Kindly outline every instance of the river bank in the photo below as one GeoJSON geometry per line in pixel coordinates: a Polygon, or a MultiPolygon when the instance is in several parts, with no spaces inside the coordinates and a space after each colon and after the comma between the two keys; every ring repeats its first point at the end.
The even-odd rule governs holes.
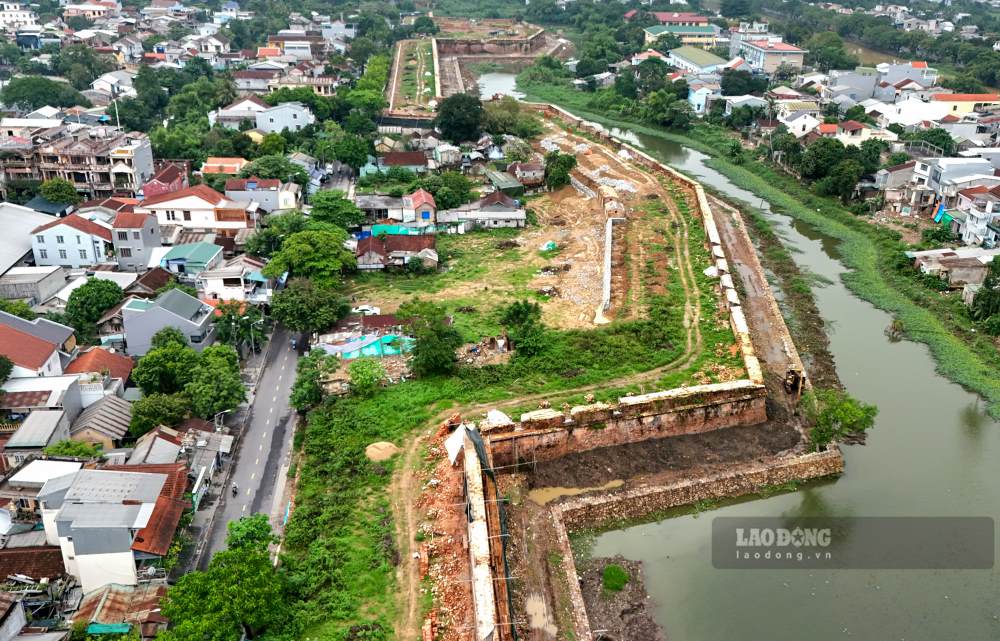
{"type": "Polygon", "coordinates": [[[710,156],[705,165],[719,172],[735,185],[768,202],[773,210],[805,223],[838,241],[837,256],[850,270],[841,277],[851,292],[902,320],[904,336],[928,346],[942,375],[986,398],[990,415],[1000,418],[1000,355],[992,339],[976,331],[956,296],[949,297],[930,290],[897,269],[905,246],[891,233],[858,218],[831,199],[814,195],[799,182],[761,162],[748,158],[737,166],[720,155],[731,138],[725,131],[698,125],[682,134],[590,112],[586,108],[587,94],[557,87],[531,85],[519,88],[527,94],[527,100],[552,102],[609,128],[619,128],[679,144],[710,156]]]}

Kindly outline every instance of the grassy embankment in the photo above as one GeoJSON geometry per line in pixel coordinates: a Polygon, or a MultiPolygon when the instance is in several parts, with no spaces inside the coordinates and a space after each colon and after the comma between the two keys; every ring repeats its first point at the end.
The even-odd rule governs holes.
{"type": "Polygon", "coordinates": [[[586,95],[561,86],[520,87],[532,100],[553,102],[606,126],[618,126],[679,143],[712,156],[707,165],[725,175],[736,185],[768,201],[773,210],[791,216],[840,241],[838,249],[841,261],[850,270],[842,278],[852,293],[901,319],[906,337],[927,345],[936,361],[938,373],[983,396],[988,402],[990,415],[1000,418],[1000,355],[992,339],[976,330],[959,297],[953,293],[947,295],[930,289],[920,282],[915,273],[902,267],[906,246],[891,232],[878,228],[855,216],[834,200],[814,195],[803,183],[764,163],[749,158],[737,166],[720,155],[720,150],[727,148],[730,134],[718,128],[702,125],[694,127],[682,134],[588,112],[586,95]]]}
{"type": "MultiPolygon", "coordinates": [[[[660,290],[643,293],[648,312],[647,319],[617,323],[585,331],[548,331],[548,348],[535,357],[516,358],[509,365],[459,369],[455,376],[413,380],[379,391],[372,399],[331,399],[310,414],[304,433],[302,465],[295,508],[286,532],[284,563],[293,591],[292,606],[305,631],[299,637],[318,640],[351,638],[390,639],[396,608],[392,514],[386,493],[395,462],[371,463],[364,455],[365,446],[377,441],[401,442],[409,433],[447,411],[478,403],[495,403],[539,392],[573,402],[582,401],[581,387],[608,381],[619,381],[594,392],[599,399],[609,399],[639,387],[622,378],[662,367],[685,353],[686,334],[683,319],[683,287],[675,277],[660,290]],[[356,626],[364,626],[364,638],[356,626]]],[[[679,202],[678,209],[689,218],[689,247],[701,291],[703,350],[697,351],[687,366],[664,373],[649,385],[672,386],[692,381],[692,375],[718,363],[737,368],[741,362],[724,347],[719,355],[715,347],[733,344],[731,329],[715,320],[716,303],[710,285],[697,266],[708,261],[701,226],[679,202]]],[[[416,281],[429,288],[432,282],[416,281]]]]}

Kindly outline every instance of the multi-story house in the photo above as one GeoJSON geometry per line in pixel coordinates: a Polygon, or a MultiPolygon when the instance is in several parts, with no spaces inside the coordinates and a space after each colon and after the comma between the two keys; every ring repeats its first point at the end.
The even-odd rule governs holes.
{"type": "Polygon", "coordinates": [[[247,69],[236,71],[232,74],[237,91],[242,92],[265,93],[269,92],[269,83],[281,75],[280,70],[266,69],[247,69]]]}
{"type": "Polygon", "coordinates": [[[56,345],[8,324],[0,324],[0,354],[6,357],[13,365],[10,376],[16,378],[43,376],[58,376],[62,374],[62,365],[58,349],[56,345]]]}
{"type": "Polygon", "coordinates": [[[304,87],[310,88],[317,95],[330,97],[335,94],[337,88],[342,82],[339,76],[291,74],[275,77],[267,83],[267,91],[273,92],[283,88],[296,89],[304,87]]]}
{"type": "Polygon", "coordinates": [[[258,213],[256,204],[232,201],[206,185],[196,185],[182,190],[145,199],[135,208],[135,212],[154,215],[162,228],[166,226],[177,226],[196,229],[210,229],[223,236],[234,237],[238,230],[256,227],[258,213]]]}
{"type": "Polygon", "coordinates": [[[261,274],[265,262],[243,255],[228,260],[218,268],[201,272],[197,277],[197,284],[200,295],[204,300],[237,301],[258,304],[270,304],[274,286],[274,282],[261,274]]]}
{"type": "Polygon", "coordinates": [[[184,334],[193,348],[199,351],[211,344],[214,338],[213,311],[212,307],[178,289],[170,289],[154,300],[135,298],[128,301],[122,308],[122,318],[126,348],[126,353],[133,356],[142,356],[150,349],[153,336],[160,330],[166,327],[174,327],[184,334]]]}
{"type": "Polygon", "coordinates": [[[140,577],[147,574],[147,566],[155,568],[158,560],[167,555],[186,504],[183,496],[187,490],[187,471],[183,462],[157,465],[109,466],[99,470],[87,469],[49,480],[38,493],[47,544],[61,548],[65,570],[78,580],[85,594],[109,585],[137,585],[140,577]]]}
{"type": "Polygon", "coordinates": [[[256,128],[267,133],[279,133],[286,129],[292,132],[297,132],[307,126],[315,123],[315,117],[309,108],[298,102],[287,102],[256,112],[256,128]]]}
{"type": "Polygon", "coordinates": [[[0,28],[9,33],[14,32],[23,27],[37,25],[37,13],[26,4],[18,2],[0,2],[0,28]]]}
{"type": "Polygon", "coordinates": [[[950,211],[957,227],[956,231],[962,238],[963,242],[967,245],[983,246],[989,248],[995,247],[1000,236],[1000,224],[996,224],[1000,216],[1000,187],[990,187],[981,185],[960,191],[957,206],[957,211],[950,211]]]}
{"type": "Polygon", "coordinates": [[[938,70],[930,67],[925,61],[912,61],[903,63],[892,63],[884,62],[877,65],[875,69],[878,73],[878,81],[890,84],[895,84],[902,80],[912,80],[925,87],[931,87],[935,85],[938,78],[938,70]]]}
{"type": "Polygon", "coordinates": [[[245,121],[256,125],[258,114],[269,109],[269,105],[254,95],[239,98],[234,102],[227,106],[211,112],[207,115],[211,126],[220,125],[229,129],[239,130],[245,121]]]}
{"type": "Polygon", "coordinates": [[[357,26],[355,23],[347,22],[342,19],[340,19],[321,25],[321,32],[324,38],[328,40],[349,40],[355,38],[357,34],[357,26]]]}
{"type": "Polygon", "coordinates": [[[112,238],[119,269],[123,271],[143,272],[147,269],[152,250],[162,245],[159,225],[155,216],[128,212],[121,212],[115,217],[112,227],[112,238]]]}
{"type": "Polygon", "coordinates": [[[35,228],[32,232],[32,248],[36,264],[45,266],[52,265],[75,268],[106,264],[115,264],[111,229],[76,213],[35,228]]]}
{"type": "Polygon", "coordinates": [[[269,213],[280,210],[289,210],[299,208],[301,192],[298,185],[293,182],[283,183],[277,179],[262,179],[255,177],[249,178],[235,178],[227,180],[225,184],[225,196],[233,201],[249,203],[257,203],[262,211],[269,213]]]}
{"type": "Polygon", "coordinates": [[[34,147],[35,179],[44,181],[54,178],[62,178],[73,183],[79,193],[94,199],[122,192],[136,193],[153,174],[153,160],[151,146],[147,134],[135,132],[126,134],[114,128],[67,125],[46,132],[34,147]]]}
{"type": "Polygon", "coordinates": [[[732,58],[738,55],[740,44],[745,40],[766,40],[781,41],[781,36],[773,35],[769,33],[769,24],[765,22],[741,22],[738,27],[731,28],[729,32],[729,42],[730,44],[729,57],[732,58]]]}
{"type": "Polygon", "coordinates": [[[794,68],[801,68],[804,63],[804,57],[807,51],[787,43],[764,40],[759,41],[751,40],[746,40],[740,43],[739,54],[755,72],[771,74],[777,71],[779,67],[786,66],[794,68]]]}
{"type": "Polygon", "coordinates": [[[91,82],[91,89],[106,95],[112,98],[120,98],[124,97],[135,98],[137,94],[132,84],[136,74],[123,70],[117,70],[103,74],[91,82]]]}

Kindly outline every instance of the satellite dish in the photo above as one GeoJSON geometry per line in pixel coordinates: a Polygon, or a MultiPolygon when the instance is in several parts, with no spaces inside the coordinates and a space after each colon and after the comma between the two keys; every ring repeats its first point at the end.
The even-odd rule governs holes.
{"type": "Polygon", "coordinates": [[[9,511],[5,510],[0,510],[0,535],[6,535],[10,533],[12,528],[12,517],[9,511]]]}

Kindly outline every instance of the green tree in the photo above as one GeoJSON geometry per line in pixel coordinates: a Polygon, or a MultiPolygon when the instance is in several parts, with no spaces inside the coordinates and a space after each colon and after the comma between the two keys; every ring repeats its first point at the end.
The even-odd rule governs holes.
{"type": "Polygon", "coordinates": [[[305,278],[293,278],[284,289],[275,294],[272,301],[272,316],[290,330],[301,333],[310,333],[323,330],[333,325],[347,312],[346,301],[331,286],[324,286],[305,278]]]}
{"type": "Polygon", "coordinates": [[[39,189],[39,193],[49,201],[60,204],[68,204],[75,205],[83,200],[71,181],[59,178],[53,178],[42,182],[39,189]]]}
{"type": "Polygon", "coordinates": [[[360,225],[365,219],[364,212],[357,207],[353,201],[347,199],[342,191],[336,190],[321,191],[313,195],[311,199],[312,208],[309,213],[310,219],[316,221],[330,223],[344,229],[349,229],[360,225]]]}
{"type": "MultiPolygon", "coordinates": [[[[8,380],[13,370],[14,364],[6,355],[0,355],[0,385],[1,385],[8,380]]],[[[0,398],[4,394],[0,391],[0,398]]]]}
{"type": "Polygon", "coordinates": [[[970,312],[973,318],[980,321],[985,321],[1000,314],[1000,260],[995,259],[990,262],[988,270],[981,287],[974,297],[970,312]]]}
{"type": "Polygon", "coordinates": [[[818,389],[803,396],[802,403],[806,416],[813,424],[810,435],[814,450],[819,451],[832,442],[841,440],[849,436],[863,433],[872,427],[878,412],[877,407],[854,399],[842,390],[818,389]]]}
{"type": "Polygon", "coordinates": [[[156,349],[173,344],[177,344],[185,347],[188,346],[188,340],[182,331],[175,327],[167,326],[157,331],[151,338],[151,349],[156,349]]]}
{"type": "Polygon", "coordinates": [[[545,154],[545,165],[544,172],[546,185],[551,189],[555,189],[566,185],[570,183],[570,173],[575,166],[577,162],[575,157],[569,154],[563,154],[557,151],[553,151],[545,154]]]}
{"type": "Polygon", "coordinates": [[[155,296],[157,297],[170,290],[177,289],[191,296],[196,298],[199,296],[196,288],[190,285],[179,282],[177,279],[172,277],[166,284],[155,291],[155,296]]]}
{"type": "Polygon", "coordinates": [[[173,394],[183,391],[199,362],[199,356],[192,348],[175,343],[171,343],[150,351],[139,360],[132,373],[132,378],[145,394],[173,394]]]}
{"type": "Polygon", "coordinates": [[[337,160],[353,168],[355,171],[366,164],[370,153],[370,143],[362,137],[352,134],[345,134],[333,143],[333,153],[337,160]]]}
{"type": "Polygon", "coordinates": [[[845,205],[850,199],[855,188],[863,173],[863,166],[856,160],[848,159],[840,162],[834,167],[827,176],[816,183],[817,192],[823,195],[839,197],[845,205]]]}
{"type": "Polygon", "coordinates": [[[322,382],[327,373],[335,371],[339,366],[340,362],[338,358],[327,354],[321,349],[312,350],[298,361],[297,368],[297,375],[290,394],[290,404],[299,411],[303,412],[319,405],[324,397],[322,382]]]}
{"type": "Polygon", "coordinates": [[[309,177],[304,168],[297,164],[292,162],[282,155],[265,155],[259,157],[245,167],[240,173],[242,178],[257,177],[263,179],[278,179],[284,182],[289,180],[303,186],[309,181],[309,177]]]}
{"type": "Polygon", "coordinates": [[[11,79],[0,93],[0,102],[10,106],[17,106],[24,109],[33,110],[46,106],[50,106],[62,108],[80,105],[86,107],[93,106],[90,102],[70,85],[39,76],[25,76],[11,79]]]}
{"type": "Polygon", "coordinates": [[[133,437],[138,437],[161,425],[172,427],[179,424],[187,417],[191,401],[181,394],[166,394],[154,393],[142,397],[132,404],[132,416],[129,428],[129,434],[133,437]]]}
{"type": "Polygon", "coordinates": [[[377,391],[386,375],[385,370],[380,361],[374,358],[361,358],[352,361],[349,367],[350,386],[353,393],[362,397],[370,397],[377,391]]]}
{"type": "Polygon", "coordinates": [[[512,342],[513,349],[518,357],[530,357],[538,354],[545,349],[544,327],[541,322],[541,308],[538,303],[525,300],[515,302],[505,308],[501,316],[501,324],[508,328],[508,334],[512,342]]]}
{"type": "Polygon", "coordinates": [[[259,229],[247,240],[246,253],[253,255],[268,258],[281,248],[284,239],[309,227],[311,221],[298,211],[292,211],[269,216],[267,220],[267,226],[259,229]]]}
{"type": "Polygon", "coordinates": [[[37,316],[26,302],[19,300],[6,300],[0,299],[0,311],[17,316],[26,320],[34,320],[37,316]]]}
{"type": "Polygon", "coordinates": [[[455,328],[447,322],[445,311],[442,307],[433,303],[417,300],[402,304],[397,312],[397,316],[404,319],[412,319],[414,343],[412,354],[411,370],[418,376],[445,375],[453,373],[457,365],[456,351],[462,343],[461,337],[455,328]]]}
{"type": "Polygon", "coordinates": [[[415,34],[433,35],[439,32],[438,26],[434,23],[433,19],[427,16],[418,16],[413,23],[413,30],[415,34]]]}
{"type": "Polygon", "coordinates": [[[342,272],[352,269],[356,266],[355,256],[343,246],[348,237],[346,231],[339,229],[328,231],[304,231],[298,232],[285,239],[280,249],[272,255],[271,261],[266,265],[263,271],[264,275],[270,278],[277,278],[286,272],[298,277],[312,279],[317,285],[331,287],[340,285],[342,281],[342,272]]]}
{"type": "Polygon", "coordinates": [[[215,554],[205,571],[196,571],[185,574],[168,591],[162,605],[162,614],[172,621],[172,626],[160,635],[161,641],[238,641],[242,638],[255,638],[270,630],[281,630],[288,617],[287,591],[283,574],[275,571],[267,549],[258,533],[257,523],[244,527],[238,527],[232,539],[226,538],[229,549],[215,554]]]}
{"type": "Polygon", "coordinates": [[[484,112],[482,104],[479,98],[465,93],[456,93],[442,100],[439,106],[435,125],[446,139],[456,144],[463,142],[477,139],[481,134],[484,117],[484,112]]]}
{"type": "Polygon", "coordinates": [[[249,516],[245,516],[235,521],[230,521],[227,526],[227,547],[231,550],[244,550],[252,552],[267,551],[269,545],[278,541],[271,528],[268,518],[265,514],[259,513],[249,516]]]}
{"type": "Polygon", "coordinates": [[[87,459],[91,459],[100,455],[102,448],[100,444],[95,444],[76,440],[66,439],[55,443],[43,449],[45,454],[51,456],[71,457],[87,459]]]}
{"type": "Polygon", "coordinates": [[[946,130],[939,128],[932,128],[919,131],[910,135],[908,139],[918,141],[925,141],[935,145],[941,149],[944,156],[950,156],[954,154],[956,145],[954,140],[946,130]]]}
{"type": "Polygon", "coordinates": [[[263,315],[258,307],[238,301],[229,301],[218,304],[214,321],[218,341],[236,347],[241,344],[250,345],[252,349],[257,350],[267,337],[263,315]]]}
{"type": "Polygon", "coordinates": [[[203,351],[194,370],[184,388],[184,394],[190,399],[192,413],[207,419],[222,411],[231,410],[245,400],[246,396],[239,370],[238,356],[232,347],[221,345],[212,345],[203,351]]]}
{"type": "Polygon", "coordinates": [[[259,146],[259,154],[262,156],[276,156],[285,154],[286,146],[286,141],[279,133],[270,133],[265,135],[259,146]]]}
{"type": "Polygon", "coordinates": [[[120,302],[123,297],[123,290],[113,281],[95,278],[91,278],[85,283],[70,294],[66,305],[65,314],[76,328],[89,331],[97,320],[109,309],[120,302]]]}
{"type": "Polygon", "coordinates": [[[803,177],[811,179],[819,179],[824,177],[843,160],[845,153],[844,145],[838,140],[831,138],[820,138],[809,145],[803,153],[799,168],[803,177]]]}
{"type": "Polygon", "coordinates": [[[804,47],[807,51],[807,62],[815,65],[825,72],[834,69],[854,69],[859,63],[858,58],[847,51],[841,38],[838,34],[828,31],[824,31],[815,34],[807,40],[804,47]]]}

